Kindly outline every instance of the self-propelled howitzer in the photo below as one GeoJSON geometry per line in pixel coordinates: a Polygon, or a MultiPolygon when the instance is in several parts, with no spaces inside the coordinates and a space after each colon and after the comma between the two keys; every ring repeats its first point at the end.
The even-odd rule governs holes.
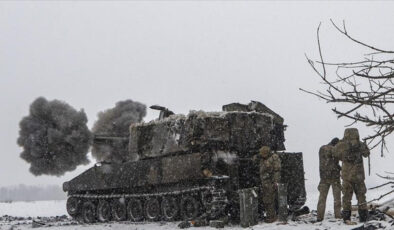
{"type": "MultiPolygon", "coordinates": [[[[277,151],[284,151],[284,131],[283,118],[259,102],[252,102],[246,105],[235,103],[223,106],[223,112],[214,112],[192,111],[187,116],[174,114],[163,107],[154,107],[168,112],[159,119],[146,123],[131,124],[129,139],[98,138],[97,143],[116,141],[123,141],[126,147],[124,162],[101,162],[63,185],[64,191],[68,192],[67,210],[70,215],[85,222],[106,221],[112,220],[116,221],[129,220],[133,221],[184,220],[191,220],[203,215],[211,219],[228,216],[233,219],[239,218],[239,197],[237,192],[241,189],[260,186],[258,165],[252,160],[252,156],[258,153],[260,147],[266,145],[277,151]]],[[[286,184],[289,192],[287,198],[290,209],[297,209],[305,203],[305,191],[302,153],[289,153],[279,152],[282,164],[281,182],[286,184]]]]}

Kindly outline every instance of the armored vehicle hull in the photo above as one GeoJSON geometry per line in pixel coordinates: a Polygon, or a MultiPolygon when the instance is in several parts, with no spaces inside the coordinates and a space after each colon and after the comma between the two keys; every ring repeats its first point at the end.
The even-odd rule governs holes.
{"type": "MultiPolygon", "coordinates": [[[[276,150],[284,150],[283,119],[267,108],[253,102],[249,105],[231,104],[223,107],[223,112],[212,113],[200,112],[191,112],[188,116],[174,115],[164,119],[148,123],[137,124],[130,127],[129,148],[125,162],[101,162],[70,181],[64,183],[63,187],[68,193],[67,210],[70,215],[84,222],[129,220],[133,221],[184,220],[192,220],[202,216],[213,220],[227,215],[234,219],[239,219],[239,198],[238,191],[243,188],[260,187],[258,164],[251,159],[262,145],[267,145],[276,150]]],[[[288,203],[291,209],[300,208],[305,202],[305,191],[302,153],[291,153],[279,152],[282,163],[282,182],[288,185],[288,203]]]]}

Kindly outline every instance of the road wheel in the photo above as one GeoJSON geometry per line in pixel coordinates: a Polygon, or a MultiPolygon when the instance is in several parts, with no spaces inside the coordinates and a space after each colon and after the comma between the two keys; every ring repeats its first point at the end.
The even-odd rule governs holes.
{"type": "Polygon", "coordinates": [[[157,198],[150,198],[146,201],[145,206],[145,215],[147,219],[147,220],[154,221],[158,220],[160,217],[161,210],[160,208],[160,204],[157,198]]]}
{"type": "Polygon", "coordinates": [[[194,197],[190,196],[186,196],[182,198],[181,203],[181,213],[183,220],[192,220],[196,218],[198,216],[199,212],[199,204],[197,200],[194,197]]]}
{"type": "Polygon", "coordinates": [[[126,219],[127,215],[126,202],[125,198],[120,198],[112,201],[112,216],[115,221],[122,221],[126,219]]]}
{"type": "Polygon", "coordinates": [[[168,221],[172,221],[176,219],[178,215],[179,209],[178,203],[176,198],[174,197],[164,197],[161,203],[162,214],[164,219],[168,221]]]}
{"type": "Polygon", "coordinates": [[[75,217],[80,213],[81,203],[82,203],[80,199],[73,197],[69,197],[67,200],[66,207],[67,211],[70,216],[75,217]]]}
{"type": "Polygon", "coordinates": [[[96,220],[96,208],[93,202],[89,201],[84,202],[84,203],[82,207],[82,221],[86,223],[94,223],[96,220]]]}
{"type": "Polygon", "coordinates": [[[100,200],[98,204],[97,211],[97,217],[100,222],[106,222],[110,221],[111,217],[111,207],[108,201],[104,200],[100,200]]]}
{"type": "Polygon", "coordinates": [[[144,217],[144,212],[141,200],[137,199],[138,198],[134,198],[130,200],[127,205],[127,212],[130,219],[130,220],[135,222],[142,221],[144,217]]]}

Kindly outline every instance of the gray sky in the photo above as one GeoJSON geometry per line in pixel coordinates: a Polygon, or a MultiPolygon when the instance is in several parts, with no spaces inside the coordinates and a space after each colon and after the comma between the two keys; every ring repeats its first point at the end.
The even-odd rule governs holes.
{"type": "MultiPolygon", "coordinates": [[[[318,148],[336,136],[342,137],[346,120],[338,120],[330,110],[330,106],[315,98],[299,91],[299,87],[314,89],[321,86],[318,79],[306,62],[304,52],[317,59],[316,32],[317,25],[322,21],[322,38],[323,48],[328,60],[347,60],[360,57],[360,48],[345,39],[334,30],[329,22],[330,17],[337,21],[346,20],[348,31],[358,38],[382,48],[394,50],[394,20],[393,16],[394,2],[278,2],[169,1],[127,2],[83,1],[47,2],[1,2],[0,4],[0,102],[1,106],[0,133],[1,158],[0,165],[0,186],[20,184],[59,184],[77,175],[88,167],[79,167],[76,171],[59,178],[46,176],[35,177],[28,172],[29,165],[19,158],[20,149],[16,144],[20,119],[28,113],[29,104],[38,96],[63,100],[78,109],[84,108],[89,118],[90,128],[96,119],[97,112],[113,106],[118,100],[131,99],[145,103],[165,105],[178,113],[187,113],[190,109],[219,110],[223,104],[234,102],[248,103],[251,99],[261,101],[285,118],[288,129],[286,133],[288,151],[303,151],[308,188],[318,184],[318,148]]],[[[393,168],[394,152],[382,159],[376,150],[372,157],[372,174],[393,168]]],[[[377,184],[377,177],[367,177],[367,185],[377,184]]],[[[146,121],[154,118],[159,114],[149,111],[146,121]]],[[[388,148],[394,147],[394,141],[390,138],[388,148]]],[[[365,136],[368,130],[363,128],[360,133],[365,136]]]]}

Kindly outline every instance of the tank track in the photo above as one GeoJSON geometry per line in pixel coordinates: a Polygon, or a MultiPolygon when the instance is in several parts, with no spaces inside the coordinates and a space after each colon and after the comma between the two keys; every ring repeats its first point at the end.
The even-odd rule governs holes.
{"type": "MultiPolygon", "coordinates": [[[[94,205],[95,210],[96,206],[100,206],[98,203],[103,200],[111,201],[123,200],[122,202],[126,203],[131,200],[135,199],[145,201],[152,199],[162,199],[170,197],[177,197],[178,200],[181,200],[178,205],[178,216],[181,216],[181,220],[187,220],[203,218],[214,219],[218,219],[221,217],[226,215],[226,211],[229,203],[225,190],[221,188],[217,188],[213,186],[201,186],[187,189],[168,192],[149,193],[137,194],[126,194],[122,193],[108,194],[72,194],[68,196],[68,203],[70,199],[76,199],[79,204],[77,208],[81,210],[76,214],[68,212],[69,214],[81,222],[90,223],[94,222],[98,220],[104,222],[106,221],[101,220],[97,213],[94,213],[95,217],[87,218],[84,210],[83,210],[87,203],[90,205],[94,205]],[[196,202],[199,210],[196,214],[184,215],[181,208],[179,206],[184,206],[184,202],[185,196],[194,206],[193,200],[196,202]]],[[[161,217],[157,218],[145,217],[144,219],[151,221],[156,221],[162,218],[161,217]]],[[[120,221],[121,218],[112,218],[116,221],[120,221]]],[[[145,202],[142,206],[146,208],[147,204],[145,202]]],[[[130,218],[122,218],[122,220],[130,220],[130,218]]],[[[161,213],[163,211],[161,205],[160,206],[161,213]]],[[[68,206],[66,210],[70,210],[68,206]]]]}

